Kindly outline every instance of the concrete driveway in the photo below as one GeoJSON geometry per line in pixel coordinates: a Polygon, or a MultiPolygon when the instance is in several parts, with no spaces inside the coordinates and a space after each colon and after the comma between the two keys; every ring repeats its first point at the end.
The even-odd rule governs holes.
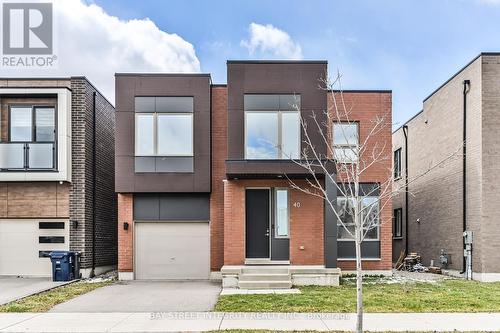
{"type": "Polygon", "coordinates": [[[44,291],[67,283],[68,282],[53,282],[51,278],[30,278],[8,277],[0,277],[0,305],[34,294],[39,293],[44,291]]]}
{"type": "Polygon", "coordinates": [[[100,288],[56,306],[49,311],[54,312],[157,312],[180,311],[212,311],[217,301],[221,288],[221,284],[207,281],[126,281],[122,281],[112,285],[100,288]]]}

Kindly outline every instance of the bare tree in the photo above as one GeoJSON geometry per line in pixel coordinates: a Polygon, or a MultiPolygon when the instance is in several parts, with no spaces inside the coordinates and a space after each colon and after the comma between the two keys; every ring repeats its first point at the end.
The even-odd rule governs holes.
{"type": "MultiPolygon", "coordinates": [[[[347,105],[341,86],[341,76],[338,72],[333,81],[326,80],[322,81],[319,88],[327,91],[332,102],[330,107],[319,114],[313,112],[306,118],[301,115],[302,138],[303,148],[300,154],[300,159],[290,159],[296,164],[303,168],[309,176],[304,183],[299,183],[288,177],[287,178],[292,188],[323,199],[328,208],[335,216],[339,226],[339,233],[345,238],[351,239],[355,242],[357,316],[356,331],[361,333],[363,328],[362,267],[361,246],[364,240],[377,235],[377,231],[381,225],[380,213],[391,202],[393,197],[405,190],[405,183],[400,187],[392,185],[392,151],[391,140],[380,141],[379,135],[385,131],[392,132],[391,109],[384,114],[377,114],[364,125],[363,136],[359,135],[359,123],[351,117],[352,106],[347,105]],[[362,187],[363,176],[374,167],[386,170],[387,177],[372,188],[362,187]],[[325,185],[326,181],[335,184],[337,195],[328,193],[325,185]],[[317,148],[319,135],[326,150],[317,148]],[[336,165],[336,174],[331,172],[331,164],[336,165]]],[[[458,153],[453,154],[423,172],[422,176],[430,172],[433,168],[442,166],[445,161],[458,153]]],[[[299,112],[299,107],[295,106],[299,112]]]]}

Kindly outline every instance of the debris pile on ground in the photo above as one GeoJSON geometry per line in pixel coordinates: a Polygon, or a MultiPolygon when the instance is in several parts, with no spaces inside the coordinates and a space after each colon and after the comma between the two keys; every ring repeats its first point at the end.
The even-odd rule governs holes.
{"type": "Polygon", "coordinates": [[[118,275],[116,270],[114,270],[102,274],[100,275],[95,276],[91,278],[83,279],[82,281],[86,283],[93,283],[108,282],[116,281],[117,279],[117,275],[118,275]]]}

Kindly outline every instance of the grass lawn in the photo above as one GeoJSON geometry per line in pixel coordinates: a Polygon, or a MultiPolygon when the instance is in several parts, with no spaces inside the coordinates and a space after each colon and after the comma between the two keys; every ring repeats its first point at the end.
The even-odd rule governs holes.
{"type": "Polygon", "coordinates": [[[85,282],[77,282],[66,285],[19,300],[0,306],[0,312],[45,312],[47,311],[56,305],[64,302],[81,295],[89,292],[98,288],[112,284],[114,282],[108,281],[106,282],[87,283],[85,282]]]}
{"type": "MultiPolygon", "coordinates": [[[[484,283],[472,281],[450,279],[439,282],[391,283],[384,283],[383,278],[378,282],[368,279],[363,290],[365,312],[500,312],[500,283],[484,283]]],[[[351,282],[344,282],[338,287],[300,287],[301,294],[284,294],[225,295],[220,297],[216,306],[216,311],[237,312],[355,312],[355,284],[351,282]]]]}

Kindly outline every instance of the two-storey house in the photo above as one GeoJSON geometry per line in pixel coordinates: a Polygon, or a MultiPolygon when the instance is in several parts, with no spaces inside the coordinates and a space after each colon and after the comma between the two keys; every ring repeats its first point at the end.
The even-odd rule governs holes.
{"type": "MultiPolygon", "coordinates": [[[[227,85],[212,84],[209,74],[116,74],[117,114],[116,163],[116,187],[119,205],[119,275],[121,279],[199,279],[222,278],[224,287],[256,288],[263,287],[289,287],[293,284],[337,285],[340,270],[354,271],[354,241],[341,232],[333,213],[328,211],[322,199],[291,188],[289,178],[302,185],[310,175],[290,159],[299,159],[304,147],[304,130],[299,121],[315,113],[326,120],[325,114],[332,102],[330,91],[317,88],[327,72],[327,61],[227,61],[227,85]]],[[[391,91],[345,91],[344,96],[358,125],[355,130],[360,141],[367,135],[374,116],[391,113],[391,91]]],[[[391,208],[389,204],[378,213],[382,223],[363,244],[364,268],[379,273],[391,273],[391,208]]],[[[365,186],[380,184],[390,178],[390,157],[387,163],[367,172],[362,181],[365,186]]],[[[326,145],[319,133],[310,133],[317,150],[326,153],[326,145]]],[[[391,134],[388,128],[376,138],[391,147],[391,134]]],[[[326,134],[335,126],[324,121],[326,134]]],[[[334,185],[325,183],[325,187],[336,193],[334,185]]],[[[328,177],[318,174],[326,183],[328,177]]]]}
{"type": "Polygon", "coordinates": [[[81,274],[86,276],[113,268],[116,264],[117,248],[116,215],[116,196],[114,192],[114,108],[94,87],[85,77],[70,77],[66,78],[34,78],[30,79],[0,78],[0,275],[23,276],[51,276],[50,252],[54,250],[69,250],[81,252],[81,274]]]}

